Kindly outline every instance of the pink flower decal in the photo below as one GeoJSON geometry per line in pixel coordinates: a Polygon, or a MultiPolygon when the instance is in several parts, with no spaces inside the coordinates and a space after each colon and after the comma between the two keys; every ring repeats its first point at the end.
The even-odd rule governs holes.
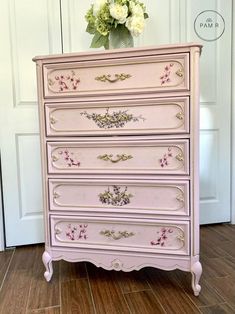
{"type": "Polygon", "coordinates": [[[69,152],[66,148],[65,150],[59,152],[58,154],[60,154],[64,159],[65,160],[68,167],[72,167],[73,166],[78,167],[80,166],[80,162],[75,160],[75,158],[73,158],[73,152],[69,152]]]}
{"type": "Polygon", "coordinates": [[[173,230],[171,228],[167,228],[163,227],[160,232],[159,230],[157,233],[157,239],[155,240],[153,240],[149,243],[152,245],[158,245],[162,247],[165,246],[165,242],[167,239],[169,234],[173,233],[173,230]]]}
{"type": "Polygon", "coordinates": [[[168,148],[167,154],[166,152],[160,160],[159,159],[161,167],[163,168],[169,165],[169,159],[173,157],[172,152],[171,153],[172,149],[173,148],[169,147],[168,148]]]}
{"type": "Polygon", "coordinates": [[[77,77],[75,73],[72,69],[71,74],[61,75],[57,75],[53,78],[55,79],[49,78],[48,81],[49,86],[55,85],[57,87],[58,85],[58,91],[60,92],[64,92],[73,90],[77,90],[78,86],[80,82],[80,78],[77,77]]]}
{"type": "Polygon", "coordinates": [[[173,63],[169,63],[171,64],[165,66],[163,74],[160,76],[161,84],[162,85],[163,85],[170,82],[171,81],[170,76],[171,72],[171,68],[175,65],[173,63]]]}
{"type": "Polygon", "coordinates": [[[88,225],[86,224],[80,224],[77,226],[73,226],[70,224],[67,225],[66,237],[72,241],[77,240],[86,240],[87,238],[87,233],[86,235],[88,225]]]}

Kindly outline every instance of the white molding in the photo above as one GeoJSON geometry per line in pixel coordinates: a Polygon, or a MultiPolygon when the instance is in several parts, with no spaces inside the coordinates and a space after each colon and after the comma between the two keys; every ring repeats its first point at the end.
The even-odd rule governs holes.
{"type": "Polygon", "coordinates": [[[5,242],[4,239],[4,230],[3,215],[2,201],[1,188],[1,180],[0,182],[0,251],[4,251],[5,247],[4,242],[5,242]]]}
{"type": "Polygon", "coordinates": [[[170,0],[169,3],[169,42],[173,44],[175,43],[179,43],[180,41],[180,31],[181,27],[180,12],[180,1],[178,0],[170,0]]]}
{"type": "Polygon", "coordinates": [[[232,74],[231,103],[231,107],[232,105],[231,112],[231,116],[232,122],[231,120],[232,125],[231,130],[231,154],[232,152],[231,161],[231,223],[235,225],[235,94],[234,89],[235,91],[235,59],[234,55],[235,51],[235,6],[233,2],[232,4],[232,74]]]}

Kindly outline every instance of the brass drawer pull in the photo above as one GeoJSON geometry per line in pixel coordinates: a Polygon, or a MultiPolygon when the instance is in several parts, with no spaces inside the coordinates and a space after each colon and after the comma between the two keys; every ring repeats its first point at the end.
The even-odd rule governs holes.
{"type": "Polygon", "coordinates": [[[118,240],[123,238],[127,238],[136,235],[132,232],[124,231],[120,231],[116,232],[113,230],[103,230],[105,231],[101,231],[100,234],[106,236],[104,237],[115,239],[113,240],[118,240]]]}
{"type": "Polygon", "coordinates": [[[116,78],[111,78],[111,75],[110,74],[106,75],[105,74],[97,77],[96,76],[95,80],[103,82],[106,82],[107,81],[111,83],[114,83],[118,81],[122,81],[127,79],[131,77],[131,75],[129,74],[122,73],[120,74],[115,74],[114,77],[116,78]]]}
{"type": "Polygon", "coordinates": [[[96,158],[106,161],[109,161],[113,163],[116,163],[120,161],[125,161],[130,159],[134,157],[133,156],[124,154],[118,155],[120,154],[117,154],[115,159],[112,159],[113,155],[112,154],[108,155],[109,154],[103,154],[105,155],[100,155],[96,158]]]}

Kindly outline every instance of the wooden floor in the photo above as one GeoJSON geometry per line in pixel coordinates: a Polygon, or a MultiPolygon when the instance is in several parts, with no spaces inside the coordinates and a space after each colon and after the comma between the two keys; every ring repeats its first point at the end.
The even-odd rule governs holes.
{"type": "Polygon", "coordinates": [[[134,271],[130,273],[107,271],[97,268],[89,263],[69,263],[62,261],[53,263],[54,267],[54,274],[51,282],[47,284],[43,277],[44,267],[41,261],[43,245],[26,246],[0,253],[0,313],[7,314],[35,313],[42,314],[73,314],[77,313],[86,314],[94,313],[101,314],[127,313],[150,314],[167,313],[171,314],[214,313],[235,313],[235,226],[223,224],[221,225],[205,226],[201,227],[201,260],[203,267],[203,273],[201,281],[202,289],[199,297],[194,297],[191,288],[191,274],[176,270],[169,272],[151,268],[145,268],[138,272],[134,271]]]}

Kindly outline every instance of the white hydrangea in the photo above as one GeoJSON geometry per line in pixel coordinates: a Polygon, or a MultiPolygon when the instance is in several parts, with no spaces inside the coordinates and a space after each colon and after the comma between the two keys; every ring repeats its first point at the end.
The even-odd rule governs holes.
{"type": "Polygon", "coordinates": [[[99,11],[102,7],[107,1],[108,0],[96,0],[93,6],[93,15],[96,16],[97,16],[97,15],[99,11]]]}
{"type": "Polygon", "coordinates": [[[126,20],[128,13],[128,7],[125,5],[123,5],[112,3],[110,5],[110,13],[112,17],[118,21],[118,23],[123,24],[127,21],[126,20]]]}
{"type": "Polygon", "coordinates": [[[142,16],[132,16],[128,18],[127,19],[126,24],[125,24],[129,31],[131,32],[132,36],[139,36],[142,32],[144,28],[145,24],[144,17],[142,16]]]}
{"type": "Polygon", "coordinates": [[[132,15],[137,16],[143,16],[144,12],[143,11],[143,7],[139,4],[135,4],[134,2],[130,2],[130,10],[132,14],[132,15]]]}

